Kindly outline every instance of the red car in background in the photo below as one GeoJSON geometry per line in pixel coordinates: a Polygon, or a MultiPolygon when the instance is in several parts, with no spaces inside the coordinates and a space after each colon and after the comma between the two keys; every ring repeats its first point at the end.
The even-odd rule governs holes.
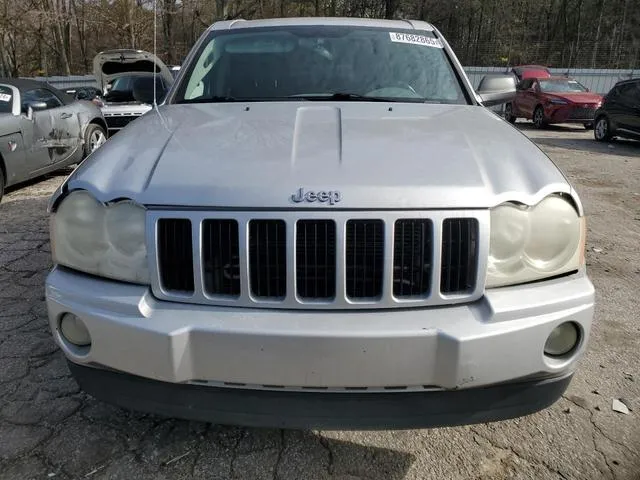
{"type": "Polygon", "coordinates": [[[532,119],[536,128],[542,128],[549,124],[566,123],[581,123],[588,129],[593,127],[595,112],[602,104],[603,96],[592,92],[575,80],[567,77],[550,77],[543,78],[526,78],[517,85],[517,91],[515,100],[505,106],[505,119],[514,124],[517,118],[532,119]]]}

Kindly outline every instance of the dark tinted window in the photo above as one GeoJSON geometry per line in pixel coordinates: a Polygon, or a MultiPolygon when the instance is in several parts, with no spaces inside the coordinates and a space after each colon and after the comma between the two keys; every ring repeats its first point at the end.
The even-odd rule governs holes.
{"type": "MultiPolygon", "coordinates": [[[[146,76],[144,75],[130,75],[116,78],[112,83],[111,87],[104,97],[107,102],[119,103],[120,102],[134,102],[133,89],[137,80],[148,78],[152,89],[153,87],[153,75],[146,76]]],[[[165,89],[165,86],[161,76],[156,76],[156,87],[159,91],[165,89]]]]}
{"type": "Polygon", "coordinates": [[[11,88],[4,86],[0,86],[0,113],[12,113],[13,97],[13,92],[11,88]]]}
{"type": "Polygon", "coordinates": [[[119,77],[114,80],[111,84],[110,91],[126,91],[132,89],[133,77],[129,76],[122,76],[124,77],[119,77]]]}
{"type": "Polygon", "coordinates": [[[525,79],[518,85],[518,89],[521,90],[526,90],[532,87],[533,79],[525,79]]]}
{"type": "MultiPolygon", "coordinates": [[[[108,61],[103,64],[102,69],[105,75],[110,75],[127,72],[128,71],[153,72],[154,68],[154,64],[153,61],[145,60],[141,60],[134,62],[120,62],[108,61]]],[[[156,72],[160,72],[160,68],[156,65],[156,72]]]]}
{"type": "Polygon", "coordinates": [[[636,103],[635,104],[636,106],[640,105],[640,82],[636,82],[632,84],[635,86],[634,91],[632,95],[635,100],[636,103]]]}
{"type": "Polygon", "coordinates": [[[46,103],[48,109],[55,108],[59,107],[63,105],[59,98],[52,92],[47,89],[42,88],[27,91],[22,94],[22,101],[23,109],[26,109],[29,103],[36,102],[42,102],[46,103]]]}
{"type": "Polygon", "coordinates": [[[635,104],[640,103],[640,83],[636,82],[624,84],[619,87],[619,97],[620,101],[630,104],[635,104]]]}
{"type": "Polygon", "coordinates": [[[94,87],[78,87],[76,88],[70,88],[65,90],[65,94],[66,93],[79,100],[90,100],[100,95],[100,91],[94,87]]]}

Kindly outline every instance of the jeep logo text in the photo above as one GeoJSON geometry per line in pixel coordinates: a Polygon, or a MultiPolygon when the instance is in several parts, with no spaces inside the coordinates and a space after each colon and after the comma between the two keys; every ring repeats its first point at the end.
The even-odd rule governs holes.
{"type": "Polygon", "coordinates": [[[292,201],[296,203],[307,202],[313,203],[314,202],[329,203],[331,206],[341,201],[341,193],[338,191],[320,191],[316,192],[312,191],[305,192],[303,188],[300,188],[296,193],[291,196],[292,201]]]}

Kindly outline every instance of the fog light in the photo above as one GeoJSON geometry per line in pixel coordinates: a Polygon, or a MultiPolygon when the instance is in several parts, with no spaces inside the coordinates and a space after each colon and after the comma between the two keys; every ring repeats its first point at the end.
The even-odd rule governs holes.
{"type": "Polygon", "coordinates": [[[545,354],[552,356],[561,356],[565,355],[575,348],[578,343],[580,335],[578,326],[572,322],[565,322],[556,327],[549,336],[545,344],[544,349],[545,354]]]}
{"type": "Polygon", "coordinates": [[[91,345],[91,338],[87,328],[83,321],[72,313],[64,313],[60,322],[60,330],[61,334],[67,341],[76,346],[87,346],[91,345]]]}

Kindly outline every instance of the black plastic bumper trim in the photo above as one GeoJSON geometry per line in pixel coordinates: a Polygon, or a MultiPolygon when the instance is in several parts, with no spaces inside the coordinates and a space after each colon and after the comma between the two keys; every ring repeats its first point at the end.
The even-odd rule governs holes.
{"type": "Polygon", "coordinates": [[[69,362],[69,368],[82,389],[97,399],[129,409],[171,417],[222,424],[262,427],[299,429],[386,429],[427,428],[482,423],[503,420],[530,414],[548,407],[561,397],[571,381],[573,374],[561,377],[465,389],[415,392],[364,393],[273,391],[177,384],[153,380],[124,373],[84,366],[69,362]]]}

